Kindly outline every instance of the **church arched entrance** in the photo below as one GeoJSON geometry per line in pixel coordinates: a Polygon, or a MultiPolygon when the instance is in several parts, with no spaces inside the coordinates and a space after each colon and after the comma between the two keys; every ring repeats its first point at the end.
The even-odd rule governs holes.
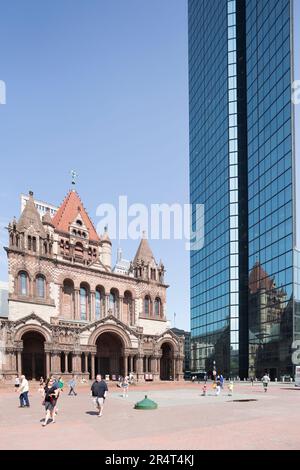
{"type": "Polygon", "coordinates": [[[109,375],[111,380],[117,380],[119,375],[124,376],[124,369],[123,344],[121,339],[116,333],[108,332],[103,332],[98,338],[96,342],[97,350],[95,360],[95,370],[96,374],[109,375]]]}
{"type": "Polygon", "coordinates": [[[168,343],[163,343],[161,347],[162,352],[162,356],[160,360],[160,379],[163,380],[174,380],[173,361],[173,346],[168,343]]]}
{"type": "Polygon", "coordinates": [[[23,342],[22,363],[22,372],[26,377],[28,379],[39,379],[41,376],[45,378],[45,358],[44,345],[45,339],[42,334],[34,331],[30,331],[25,333],[22,337],[23,342]]]}

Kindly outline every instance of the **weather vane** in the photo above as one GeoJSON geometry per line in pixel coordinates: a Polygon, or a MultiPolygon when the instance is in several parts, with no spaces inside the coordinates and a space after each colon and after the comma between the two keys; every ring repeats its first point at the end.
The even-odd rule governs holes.
{"type": "Polygon", "coordinates": [[[76,185],[76,180],[78,176],[78,175],[75,170],[71,170],[72,181],[72,185],[76,185]]]}

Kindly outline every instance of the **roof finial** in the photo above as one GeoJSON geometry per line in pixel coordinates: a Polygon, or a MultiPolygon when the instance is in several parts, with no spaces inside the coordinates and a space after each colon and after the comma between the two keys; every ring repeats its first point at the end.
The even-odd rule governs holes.
{"type": "Polygon", "coordinates": [[[72,178],[71,184],[72,182],[72,186],[75,186],[76,184],[76,180],[78,176],[78,175],[74,169],[73,170],[72,169],[70,173],[72,178]]]}

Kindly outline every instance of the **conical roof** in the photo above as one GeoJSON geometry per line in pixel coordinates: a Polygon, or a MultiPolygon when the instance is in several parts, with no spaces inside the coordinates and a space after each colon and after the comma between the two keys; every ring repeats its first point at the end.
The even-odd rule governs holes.
{"type": "Polygon", "coordinates": [[[49,225],[54,227],[54,224],[50,214],[50,210],[48,208],[45,214],[42,219],[43,224],[45,225],[49,225]]]}
{"type": "Polygon", "coordinates": [[[155,259],[153,255],[152,251],[146,238],[144,234],[142,238],[133,262],[135,264],[138,260],[142,260],[147,263],[154,261],[155,263],[155,259]]]}
{"type": "Polygon", "coordinates": [[[91,220],[88,215],[81,201],[79,196],[75,190],[71,190],[68,194],[60,207],[55,215],[53,219],[53,223],[56,229],[68,233],[69,231],[70,224],[72,224],[80,212],[82,220],[89,232],[89,236],[90,240],[99,242],[100,239],[91,220]]]}
{"type": "Polygon", "coordinates": [[[31,190],[29,193],[29,198],[17,224],[17,229],[19,232],[23,232],[29,228],[32,227],[38,235],[42,236],[42,237],[46,235],[38,210],[36,209],[33,197],[33,193],[31,190]]]}
{"type": "Polygon", "coordinates": [[[104,232],[101,238],[102,243],[103,242],[106,242],[110,244],[112,244],[110,238],[108,234],[108,230],[107,225],[104,229],[104,232]]]}

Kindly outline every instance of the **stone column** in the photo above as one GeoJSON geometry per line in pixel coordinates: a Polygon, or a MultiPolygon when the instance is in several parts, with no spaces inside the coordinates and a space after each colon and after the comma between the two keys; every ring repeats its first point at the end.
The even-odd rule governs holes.
{"type": "Polygon", "coordinates": [[[130,372],[133,372],[133,357],[134,356],[130,355],[130,372]]]}
{"type": "Polygon", "coordinates": [[[127,376],[128,374],[128,354],[125,354],[124,357],[124,376],[127,376]]]}
{"type": "Polygon", "coordinates": [[[160,359],[162,358],[159,357],[156,359],[157,363],[157,372],[160,379],[160,359]]]}
{"type": "Polygon", "coordinates": [[[81,355],[80,357],[79,353],[74,353],[72,359],[72,372],[75,373],[80,373],[81,371],[81,355]],[[80,360],[80,364],[79,362],[80,360]]]}
{"type": "Polygon", "coordinates": [[[118,318],[122,321],[124,321],[123,316],[123,297],[119,297],[118,310],[118,318]]]}
{"type": "Polygon", "coordinates": [[[95,353],[91,353],[91,379],[94,380],[95,378],[95,353]]]}
{"type": "Polygon", "coordinates": [[[173,380],[175,381],[177,377],[176,370],[176,360],[177,359],[173,358],[172,362],[173,368],[172,366],[173,372],[173,380]]]}
{"type": "Polygon", "coordinates": [[[89,320],[93,322],[94,322],[96,318],[95,305],[95,292],[93,291],[91,291],[90,296],[90,315],[89,320]]]}
{"type": "Polygon", "coordinates": [[[83,372],[87,373],[88,371],[88,353],[86,352],[84,353],[85,357],[85,371],[83,372]]]}
{"type": "Polygon", "coordinates": [[[61,374],[60,356],[60,351],[54,351],[52,352],[51,361],[51,371],[52,373],[61,374]]]}
{"type": "Polygon", "coordinates": [[[66,350],[65,352],[65,373],[68,373],[68,354],[69,354],[66,350]]]}
{"type": "Polygon", "coordinates": [[[61,285],[59,285],[59,289],[58,304],[59,315],[63,316],[63,311],[62,307],[63,303],[63,286],[61,285]]]}
{"type": "Polygon", "coordinates": [[[105,316],[109,315],[108,314],[109,308],[109,294],[105,294],[105,316]]]}
{"type": "Polygon", "coordinates": [[[74,318],[75,320],[79,320],[80,318],[80,303],[79,305],[80,299],[79,291],[80,290],[76,289],[74,291],[75,300],[74,301],[74,318]]]}
{"type": "Polygon", "coordinates": [[[152,357],[151,360],[151,373],[156,374],[157,372],[157,359],[154,357],[152,357]]]}
{"type": "Polygon", "coordinates": [[[49,378],[50,374],[50,352],[46,352],[45,355],[46,353],[46,378],[49,378]]]}
{"type": "Polygon", "coordinates": [[[21,375],[22,371],[22,366],[21,355],[21,351],[17,351],[17,370],[19,375],[21,375]]]}
{"type": "Polygon", "coordinates": [[[140,356],[137,356],[136,364],[136,368],[137,370],[136,369],[137,374],[142,375],[144,373],[143,368],[143,356],[139,355],[140,356]]]}

